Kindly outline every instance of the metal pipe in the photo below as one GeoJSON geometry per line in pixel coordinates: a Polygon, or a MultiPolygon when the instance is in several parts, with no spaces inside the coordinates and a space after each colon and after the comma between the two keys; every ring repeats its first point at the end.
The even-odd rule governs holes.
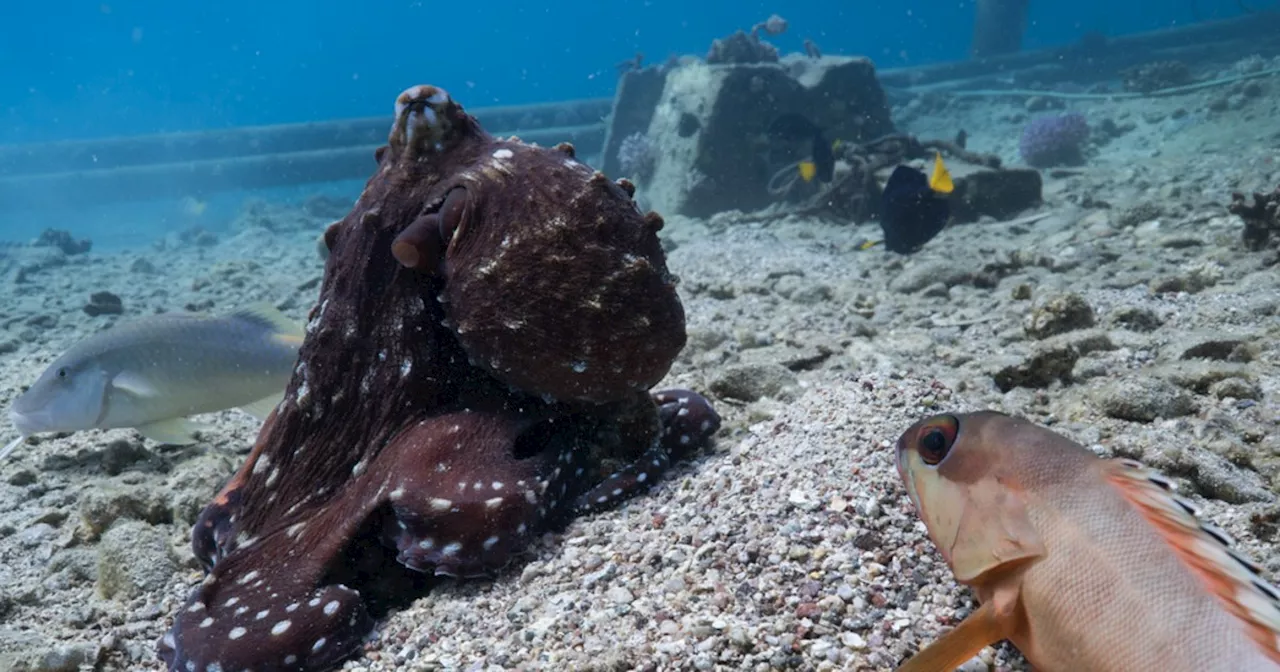
{"type": "MultiPolygon", "coordinates": [[[[381,143],[358,146],[238,157],[116,167],[93,170],[0,177],[0,202],[7,212],[26,210],[72,209],[121,202],[204,197],[214,193],[346,180],[366,180],[376,169],[374,152],[381,143]]],[[[602,123],[533,130],[516,134],[523,140],[548,146],[571,141],[582,157],[598,152],[603,144],[605,129],[602,123]]]]}

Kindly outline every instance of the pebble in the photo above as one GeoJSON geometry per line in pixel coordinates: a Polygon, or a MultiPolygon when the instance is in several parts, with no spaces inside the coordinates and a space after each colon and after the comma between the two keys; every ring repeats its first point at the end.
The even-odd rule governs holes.
{"type": "Polygon", "coordinates": [[[1133,376],[1106,383],[1093,395],[1101,410],[1110,417],[1125,420],[1148,423],[1160,418],[1173,418],[1191,414],[1197,406],[1191,395],[1177,386],[1163,379],[1147,376],[1133,376]]]}

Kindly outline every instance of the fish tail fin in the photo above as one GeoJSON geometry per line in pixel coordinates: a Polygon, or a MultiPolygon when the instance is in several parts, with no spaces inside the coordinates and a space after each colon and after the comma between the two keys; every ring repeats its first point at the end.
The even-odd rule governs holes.
{"type": "Polygon", "coordinates": [[[270,304],[262,303],[252,305],[236,311],[229,316],[233,319],[241,320],[264,326],[271,332],[274,337],[289,345],[300,345],[306,332],[303,327],[270,304]]]}

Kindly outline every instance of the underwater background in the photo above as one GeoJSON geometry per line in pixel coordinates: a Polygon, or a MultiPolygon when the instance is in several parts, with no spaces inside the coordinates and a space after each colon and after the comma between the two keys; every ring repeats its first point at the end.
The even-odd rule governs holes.
{"type": "MultiPolygon", "coordinates": [[[[115,2],[72,2],[54,11],[21,2],[7,9],[0,36],[0,142],[27,142],[368,116],[385,113],[385,92],[424,79],[466,95],[471,105],[514,104],[612,95],[616,80],[614,63],[642,51],[654,62],[673,54],[699,53],[728,26],[749,26],[776,10],[767,3],[710,0],[693,5],[675,0],[529,3],[440,3],[373,0],[355,5],[339,2],[260,2],[181,3],[142,0],[115,2]]],[[[970,42],[972,3],[938,0],[934,2],[802,2],[786,8],[786,18],[797,28],[775,41],[785,51],[797,51],[803,38],[810,37],[832,53],[870,55],[882,68],[964,58],[970,42]]],[[[1227,0],[1203,0],[1154,3],[1137,2],[1031,2],[1026,37],[1028,49],[1064,44],[1091,30],[1118,35],[1240,14],[1239,6],[1227,0]]]]}
{"type": "MultiPolygon", "coordinates": [[[[1023,418],[1098,457],[1135,459],[1159,471],[1259,564],[1255,590],[1280,621],[1280,601],[1264,593],[1280,572],[1280,11],[1276,0],[835,0],[795,3],[652,0],[528,2],[127,1],[8,4],[0,21],[0,672],[201,669],[382,670],[893,670],[976,610],[977,599],[938,550],[895,448],[923,416],[993,410],[1023,418]],[[502,428],[492,417],[422,430],[424,451],[458,450],[476,500],[416,469],[449,461],[427,452],[385,472],[427,505],[393,530],[390,505],[370,516],[377,534],[353,533],[359,479],[390,444],[381,425],[439,397],[412,386],[454,380],[480,400],[563,406],[573,429],[505,443],[437,438],[502,428]],[[215,582],[237,602],[201,603],[201,582],[224,549],[260,542],[235,521],[275,521],[274,494],[256,500],[258,519],[229,514],[247,483],[301,497],[293,507],[342,544],[299,558],[278,534],[215,582]],[[563,529],[528,511],[564,503],[512,485],[536,480],[484,449],[589,464],[563,529]],[[311,434],[312,457],[291,461],[307,428],[271,434],[273,415],[344,400],[339,422],[311,434]],[[496,137],[461,159],[441,119],[455,102],[496,137]],[[1006,51],[975,54],[979,6],[1009,8],[1006,51]],[[468,186],[408,195],[415,160],[468,186]],[[312,615],[256,624],[230,609],[241,599],[312,615]],[[575,382],[614,367],[636,408],[575,382]],[[282,604],[258,577],[310,598],[282,604]],[[374,604],[365,591],[402,589],[404,601],[374,604]],[[338,612],[346,626],[307,630],[338,612]],[[334,491],[355,498],[328,509],[334,491]]],[[[965,672],[1031,669],[1008,642],[980,647],[965,672]]],[[[997,421],[991,446],[1022,445],[997,421]]]]}

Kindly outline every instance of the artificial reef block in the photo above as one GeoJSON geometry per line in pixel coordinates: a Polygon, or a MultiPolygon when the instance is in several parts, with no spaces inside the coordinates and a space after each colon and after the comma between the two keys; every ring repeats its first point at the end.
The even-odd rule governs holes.
{"type": "Polygon", "coordinates": [[[648,184],[642,184],[653,208],[700,218],[731,209],[750,211],[768,206],[772,201],[767,189],[768,180],[778,167],[779,149],[791,154],[790,159],[805,158],[766,133],[770,123],[785,113],[798,113],[813,122],[830,141],[862,142],[894,131],[886,99],[870,59],[858,57],[809,57],[791,54],[777,63],[708,65],[700,62],[681,64],[668,71],[646,135],[656,144],[657,163],[648,184]]]}

